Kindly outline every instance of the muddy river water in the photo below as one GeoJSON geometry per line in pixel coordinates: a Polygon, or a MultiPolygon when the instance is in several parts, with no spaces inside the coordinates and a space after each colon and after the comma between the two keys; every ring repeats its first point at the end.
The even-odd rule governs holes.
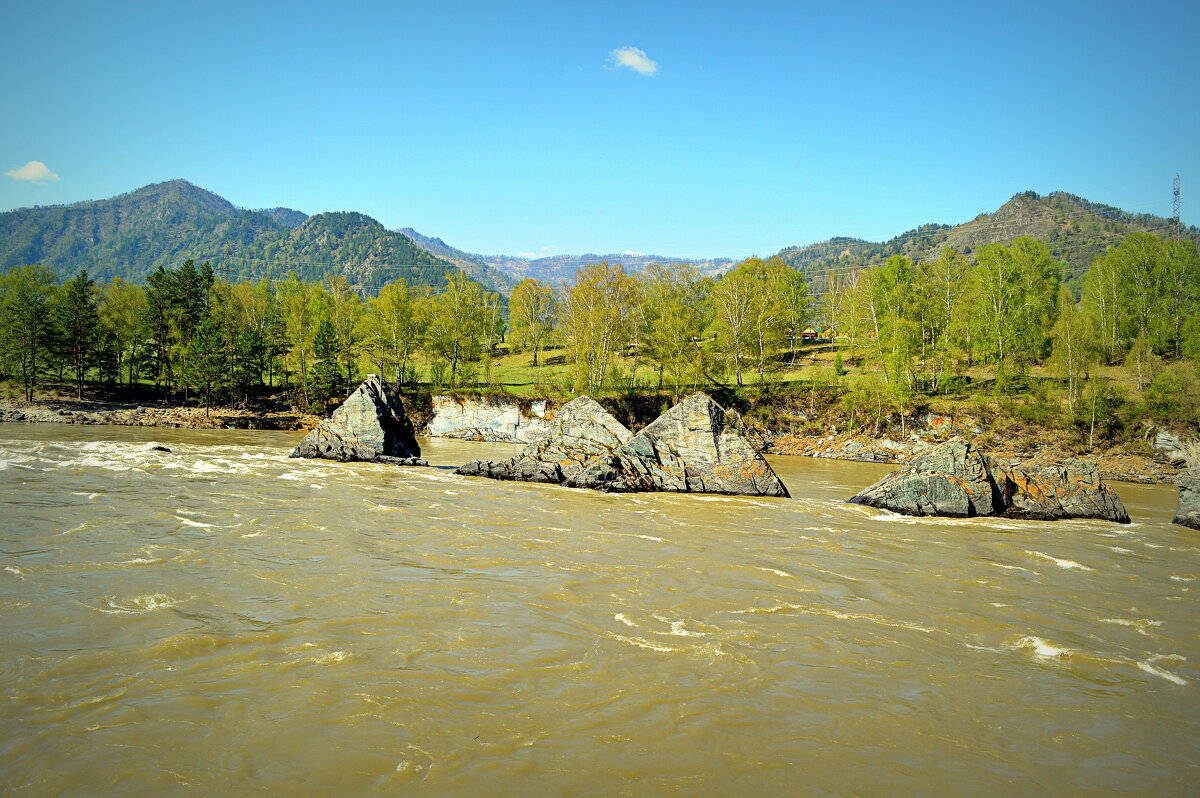
{"type": "Polygon", "coordinates": [[[447,467],[516,447],[440,440],[422,440],[431,469],[288,460],[298,434],[0,424],[0,793],[35,796],[317,796],[920,795],[924,796],[1195,795],[1200,787],[1200,533],[1173,526],[1174,486],[1115,485],[1135,523],[911,519],[842,503],[890,467],[783,457],[771,461],[795,497],[789,500],[683,495],[621,496],[455,476],[447,467]],[[152,440],[173,451],[147,451],[152,440]]]}

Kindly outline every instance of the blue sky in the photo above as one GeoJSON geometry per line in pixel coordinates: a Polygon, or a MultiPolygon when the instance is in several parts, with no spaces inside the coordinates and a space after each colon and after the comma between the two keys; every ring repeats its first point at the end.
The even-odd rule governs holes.
{"type": "Polygon", "coordinates": [[[361,210],[391,227],[410,226],[469,251],[510,254],[641,252],[692,257],[761,255],[840,234],[882,240],[926,222],[958,223],[995,208],[1020,190],[1065,190],[1134,211],[1170,215],[1172,176],[1182,173],[1184,222],[1200,223],[1200,50],[1194,46],[1200,2],[909,4],[888,3],[375,3],[10,3],[1,57],[5,114],[0,139],[0,209],[107,197],[166,179],[185,178],[244,207],[290,206],[304,211],[361,210]]]}

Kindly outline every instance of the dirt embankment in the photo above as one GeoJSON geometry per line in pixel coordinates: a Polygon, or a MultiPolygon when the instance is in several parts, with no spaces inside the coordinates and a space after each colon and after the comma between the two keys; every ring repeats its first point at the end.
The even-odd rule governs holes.
{"type": "Polygon", "coordinates": [[[89,425],[110,425],[210,429],[306,430],[315,427],[319,420],[316,416],[294,412],[261,411],[236,408],[200,408],[185,406],[155,405],[63,399],[58,399],[29,403],[0,399],[0,421],[12,422],[61,423],[89,425]]]}

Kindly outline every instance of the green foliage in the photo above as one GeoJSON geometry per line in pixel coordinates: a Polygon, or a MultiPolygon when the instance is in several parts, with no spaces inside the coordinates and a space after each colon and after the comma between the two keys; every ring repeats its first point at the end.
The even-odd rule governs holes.
{"type": "Polygon", "coordinates": [[[1150,417],[1163,422],[1180,421],[1193,425],[1200,424],[1200,374],[1194,364],[1186,362],[1178,362],[1165,367],[1157,374],[1145,391],[1145,404],[1150,417]]]}

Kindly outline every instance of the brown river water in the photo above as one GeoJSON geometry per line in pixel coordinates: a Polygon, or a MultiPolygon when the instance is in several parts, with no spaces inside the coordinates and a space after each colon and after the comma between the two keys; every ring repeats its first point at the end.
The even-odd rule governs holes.
{"type": "Polygon", "coordinates": [[[23,796],[489,796],[794,795],[921,796],[1196,795],[1200,790],[1200,533],[1170,525],[1174,486],[1115,485],[1135,523],[910,519],[842,502],[889,470],[887,466],[783,457],[772,459],[793,500],[687,495],[621,496],[455,476],[448,468],[475,457],[508,455],[515,446],[423,440],[432,469],[288,460],[299,434],[0,424],[0,793],[23,796]],[[173,448],[171,454],[146,451],[152,439],[173,448]]]}

